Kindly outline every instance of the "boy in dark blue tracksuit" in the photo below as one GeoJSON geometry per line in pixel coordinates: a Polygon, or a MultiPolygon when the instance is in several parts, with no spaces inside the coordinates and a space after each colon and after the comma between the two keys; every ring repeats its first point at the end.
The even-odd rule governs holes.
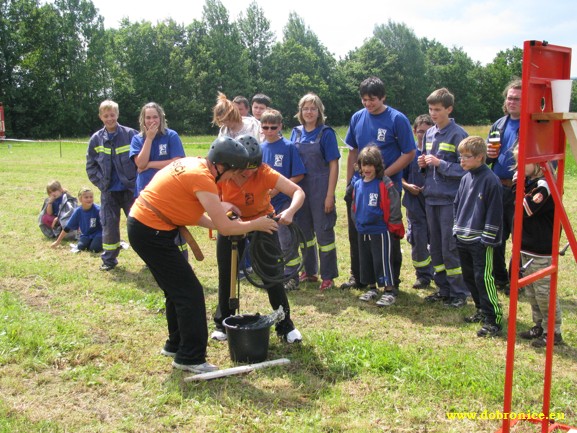
{"type": "Polygon", "coordinates": [[[461,167],[467,172],[462,179],[454,203],[454,220],[453,233],[456,237],[461,264],[463,278],[473,298],[477,310],[475,314],[464,319],[468,323],[483,322],[482,326],[476,334],[480,337],[496,336],[501,330],[502,311],[497,298],[497,291],[493,274],[493,248],[501,244],[502,232],[502,189],[500,180],[486,164],[487,147],[482,137],[472,136],[464,139],[458,146],[461,167]]]}

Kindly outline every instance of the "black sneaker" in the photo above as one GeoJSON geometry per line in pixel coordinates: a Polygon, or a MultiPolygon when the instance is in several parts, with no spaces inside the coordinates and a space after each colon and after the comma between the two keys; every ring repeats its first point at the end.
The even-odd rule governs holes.
{"type": "Polygon", "coordinates": [[[444,296],[439,292],[434,293],[434,294],[427,296],[424,298],[425,302],[433,303],[438,302],[443,302],[451,300],[448,296],[444,296]]]}
{"type": "Polygon", "coordinates": [[[292,291],[299,290],[299,282],[297,278],[291,278],[291,279],[285,282],[284,285],[284,290],[287,291],[292,291]]]}
{"type": "Polygon", "coordinates": [[[510,285],[508,281],[495,281],[495,285],[498,291],[503,291],[506,296],[509,296],[510,294],[510,285]]]}
{"type": "Polygon", "coordinates": [[[495,324],[484,324],[477,332],[477,336],[480,337],[494,337],[499,335],[501,330],[501,327],[495,324]]]}
{"type": "Polygon", "coordinates": [[[109,271],[113,270],[116,266],[117,265],[107,264],[103,263],[100,267],[99,269],[102,271],[109,271]]]}
{"type": "Polygon", "coordinates": [[[484,313],[480,310],[478,309],[473,315],[465,317],[464,318],[463,320],[467,323],[483,323],[486,317],[484,313]]]}
{"type": "MultiPolygon", "coordinates": [[[[547,334],[542,334],[541,336],[536,339],[531,343],[533,347],[543,348],[546,347],[547,343],[547,334]]],[[[555,346],[564,344],[562,336],[560,333],[555,333],[554,336],[554,344],[555,346]]]]}
{"type": "Polygon", "coordinates": [[[458,297],[454,297],[456,298],[451,298],[451,300],[449,304],[447,304],[449,307],[454,308],[461,308],[467,305],[467,302],[466,298],[458,297]]]}
{"type": "Polygon", "coordinates": [[[528,339],[529,340],[538,338],[542,336],[544,331],[542,327],[540,325],[536,325],[526,331],[519,333],[519,336],[524,339],[528,339]]]}
{"type": "Polygon", "coordinates": [[[413,285],[412,286],[413,289],[421,290],[422,289],[426,289],[430,288],[430,282],[420,278],[417,278],[417,279],[413,285]]]}
{"type": "Polygon", "coordinates": [[[340,285],[340,289],[342,290],[355,289],[361,289],[367,286],[367,285],[361,283],[356,280],[354,276],[351,276],[348,281],[340,285]]]}

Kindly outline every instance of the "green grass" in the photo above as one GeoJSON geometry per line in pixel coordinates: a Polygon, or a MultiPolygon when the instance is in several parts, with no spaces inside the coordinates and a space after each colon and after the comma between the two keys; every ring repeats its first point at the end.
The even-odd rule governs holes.
{"type": "MultiPolygon", "coordinates": [[[[473,306],[461,312],[424,304],[425,293],[409,289],[414,277],[407,243],[403,242],[402,292],[396,305],[386,310],[357,302],[358,291],[321,293],[310,283],[289,294],[294,321],[304,336],[304,343],[291,347],[271,336],[269,359],[288,357],[292,364],[204,383],[184,383],[186,375],[171,368],[170,361],[158,354],[166,337],[163,295],[133,250],[122,251],[119,266],[113,273],[99,272],[99,255],[69,253],[67,245],[53,251],[36,226],[36,218],[45,195],[45,184],[55,177],[72,192],[89,183],[84,170],[86,140],[65,140],[61,142],[0,144],[0,207],[2,252],[0,266],[0,432],[381,432],[496,432],[501,423],[490,420],[448,420],[445,412],[502,411],[506,347],[506,338],[487,340],[475,337],[477,326],[462,323],[462,316],[473,311],[473,306]]],[[[577,314],[576,265],[570,252],[560,259],[559,289],[564,316],[563,333],[568,346],[555,348],[552,410],[565,413],[564,424],[577,425],[577,314]]],[[[541,411],[544,351],[517,341],[513,407],[516,412],[541,411]]],[[[207,259],[192,264],[206,291],[209,326],[217,300],[215,245],[201,228],[191,228],[207,259]]],[[[343,195],[345,176],[341,176],[337,190],[339,218],[337,224],[340,283],[348,276],[348,249],[343,195]]],[[[266,294],[243,283],[241,290],[241,312],[270,312],[266,294]]],[[[577,224],[576,213],[577,174],[573,157],[567,158],[565,205],[573,224],[577,224]]],[[[233,367],[226,344],[209,341],[208,359],[222,368],[233,367]]],[[[187,155],[203,155],[213,137],[183,137],[187,155]]],[[[524,328],[531,325],[529,304],[520,298],[517,327],[524,328]]],[[[489,128],[467,128],[470,134],[485,136],[489,128]]],[[[344,138],[347,128],[336,128],[340,138],[344,138]]],[[[508,298],[501,297],[504,309],[508,311],[508,298]]]]}

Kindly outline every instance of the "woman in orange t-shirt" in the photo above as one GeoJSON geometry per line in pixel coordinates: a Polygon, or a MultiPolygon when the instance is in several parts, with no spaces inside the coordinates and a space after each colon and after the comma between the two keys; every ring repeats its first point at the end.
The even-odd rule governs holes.
{"type": "Polygon", "coordinates": [[[271,234],[277,230],[277,223],[271,219],[264,217],[246,221],[230,221],[226,214],[227,207],[221,204],[216,184],[225,181],[248,165],[248,152],[239,142],[229,137],[220,137],[213,142],[206,158],[180,158],[159,171],[141,193],[131,210],[127,222],[128,235],[132,247],[147,265],[166,297],[166,316],[168,324],[168,338],[161,353],[166,356],[174,357],[173,368],[200,373],[214,371],[217,367],[205,361],[208,336],[205,301],[203,289],[192,268],[180,252],[174,241],[179,226],[196,225],[217,230],[224,235],[239,235],[256,230],[271,234]]]}
{"type": "MultiPolygon", "coordinates": [[[[294,215],[304,202],[304,193],[300,187],[267,165],[262,163],[262,151],[256,139],[251,136],[245,135],[237,138],[247,148],[249,155],[249,168],[237,173],[230,179],[219,184],[222,201],[235,206],[239,211],[240,218],[245,221],[252,221],[275,212],[270,202],[270,191],[275,189],[292,198],[290,206],[276,216],[280,224],[288,225],[292,223],[294,215]]],[[[232,243],[229,237],[225,233],[219,232],[217,240],[217,258],[219,266],[219,302],[214,317],[216,330],[211,334],[211,338],[222,341],[227,339],[226,333],[222,323],[225,318],[235,313],[229,306],[231,269],[231,253],[232,243]]],[[[291,344],[302,340],[301,334],[295,327],[290,317],[290,309],[287,296],[282,283],[272,283],[263,277],[263,283],[268,285],[267,290],[271,306],[275,310],[282,305],[286,317],[276,325],[276,331],[279,337],[291,344]]],[[[281,249],[276,231],[268,233],[281,249]]],[[[239,242],[238,248],[241,257],[245,247],[245,242],[239,242]]],[[[282,276],[284,272],[283,266],[278,266],[278,275],[282,276]]],[[[267,268],[274,268],[277,263],[267,263],[267,268]]]]}

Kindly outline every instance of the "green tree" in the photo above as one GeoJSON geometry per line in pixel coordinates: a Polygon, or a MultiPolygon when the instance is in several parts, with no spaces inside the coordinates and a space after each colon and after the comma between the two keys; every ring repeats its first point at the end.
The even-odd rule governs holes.
{"type": "Polygon", "coordinates": [[[486,107],[487,118],[491,123],[503,115],[502,107],[504,99],[502,93],[504,89],[511,80],[516,78],[520,78],[522,74],[522,65],[523,49],[515,47],[514,48],[499,52],[491,63],[487,64],[483,69],[483,72],[480,78],[480,91],[483,96],[483,100],[486,107]]]}
{"type": "Polygon", "coordinates": [[[136,119],[143,104],[152,101],[159,103],[165,110],[170,127],[179,130],[184,129],[186,114],[185,71],[184,55],[186,43],[186,33],[184,27],[171,20],[161,22],[154,26],[149,22],[130,23],[126,18],[121,23],[120,29],[114,35],[114,51],[117,55],[117,66],[115,70],[116,75],[114,79],[114,96],[122,109],[126,111],[130,119],[136,119]]]}
{"type": "Polygon", "coordinates": [[[386,25],[380,25],[376,26],[373,33],[375,37],[381,41],[387,53],[394,56],[391,61],[395,72],[394,80],[384,80],[388,77],[382,77],[387,87],[387,100],[398,109],[411,118],[422,113],[423,102],[427,95],[426,90],[423,85],[423,77],[425,73],[425,57],[422,51],[420,42],[412,30],[402,23],[396,23],[390,20],[386,25]]]}
{"type": "Polygon", "coordinates": [[[422,41],[426,57],[426,81],[428,85],[428,93],[440,87],[447,87],[455,96],[455,105],[452,115],[459,124],[480,124],[487,123],[487,115],[480,91],[481,65],[477,62],[473,62],[461,48],[454,47],[450,50],[436,41],[425,40],[422,41]]]}
{"type": "Polygon", "coordinates": [[[246,15],[241,13],[237,21],[238,28],[240,33],[241,41],[244,47],[247,58],[250,83],[250,92],[245,95],[250,98],[252,94],[257,93],[263,84],[260,80],[261,72],[266,58],[270,55],[272,46],[275,41],[275,37],[270,28],[270,21],[265,17],[264,12],[254,0],[246,10],[246,15]]]}
{"type": "Polygon", "coordinates": [[[323,100],[329,120],[333,119],[338,109],[337,98],[331,93],[329,84],[332,80],[336,64],[335,60],[321,43],[317,37],[297,14],[291,12],[288,22],[283,31],[283,41],[273,45],[272,51],[263,68],[264,92],[272,97],[274,106],[282,111],[286,125],[295,125],[299,122],[293,117],[297,110],[299,100],[305,93],[314,92],[323,100]]]}

